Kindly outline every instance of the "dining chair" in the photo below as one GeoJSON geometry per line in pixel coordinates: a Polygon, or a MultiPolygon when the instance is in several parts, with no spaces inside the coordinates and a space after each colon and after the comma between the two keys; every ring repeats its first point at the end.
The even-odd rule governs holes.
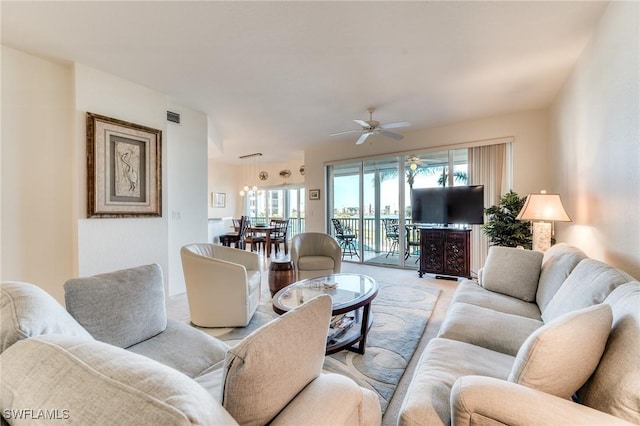
{"type": "Polygon", "coordinates": [[[259,251],[261,245],[264,252],[266,248],[265,246],[266,244],[266,236],[264,231],[258,231],[253,227],[249,221],[245,238],[244,240],[245,244],[249,244],[250,250],[253,251],[259,251]]]}
{"type": "Polygon", "coordinates": [[[277,255],[280,249],[280,244],[284,244],[284,252],[286,256],[288,253],[288,244],[287,237],[289,221],[288,219],[273,219],[269,222],[272,228],[270,237],[271,243],[274,247],[274,251],[277,255]]]}
{"type": "Polygon", "coordinates": [[[241,249],[245,249],[245,238],[248,227],[250,223],[248,216],[242,216],[239,223],[238,231],[236,231],[225,234],[219,236],[220,243],[224,246],[231,247],[231,244],[234,244],[236,248],[241,249]]]}

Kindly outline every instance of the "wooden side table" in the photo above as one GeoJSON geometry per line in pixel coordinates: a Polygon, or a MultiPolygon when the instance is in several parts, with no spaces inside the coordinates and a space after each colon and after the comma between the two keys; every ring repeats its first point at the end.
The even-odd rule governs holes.
{"type": "Polygon", "coordinates": [[[268,279],[269,287],[272,297],[281,289],[295,282],[295,269],[293,261],[288,257],[282,257],[280,258],[273,258],[270,263],[268,279]]]}

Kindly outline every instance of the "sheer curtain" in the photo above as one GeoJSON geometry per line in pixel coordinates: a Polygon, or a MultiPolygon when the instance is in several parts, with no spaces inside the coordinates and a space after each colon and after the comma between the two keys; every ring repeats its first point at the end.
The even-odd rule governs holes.
{"type": "MultiPolygon", "coordinates": [[[[510,184],[510,177],[507,168],[511,144],[506,142],[501,144],[488,145],[469,148],[468,155],[469,185],[484,185],[484,203],[486,208],[498,203],[501,195],[508,191],[510,184]]],[[[475,274],[486,260],[489,244],[488,239],[482,231],[480,225],[472,225],[471,240],[471,269],[475,274]]]]}

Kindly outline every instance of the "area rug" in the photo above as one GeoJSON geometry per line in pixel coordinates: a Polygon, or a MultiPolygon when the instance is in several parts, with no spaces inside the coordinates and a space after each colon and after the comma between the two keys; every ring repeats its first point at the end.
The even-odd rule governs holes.
{"type": "MultiPolygon", "coordinates": [[[[413,355],[427,324],[440,291],[419,283],[393,283],[378,280],[379,292],[372,304],[373,324],[368,336],[364,355],[345,350],[326,357],[324,365],[324,371],[341,374],[350,377],[360,385],[377,393],[384,413],[409,361],[413,355]]],[[[248,326],[241,328],[234,328],[225,333],[215,334],[217,338],[225,341],[231,345],[241,340],[262,325],[278,316],[272,309],[270,300],[266,297],[261,303],[248,326]]]]}
{"type": "MultiPolygon", "coordinates": [[[[399,267],[399,256],[396,254],[391,254],[388,256],[384,254],[365,261],[365,264],[382,265],[389,265],[399,267]]],[[[419,260],[416,255],[412,255],[407,259],[405,260],[405,264],[404,269],[408,269],[417,270],[419,267],[419,260]]]]}

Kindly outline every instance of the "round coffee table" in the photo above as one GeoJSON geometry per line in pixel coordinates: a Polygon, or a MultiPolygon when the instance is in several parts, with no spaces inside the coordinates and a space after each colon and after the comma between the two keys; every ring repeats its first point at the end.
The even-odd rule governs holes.
{"type": "Polygon", "coordinates": [[[371,302],[378,294],[378,284],[370,277],[359,274],[341,273],[298,281],[278,291],[272,299],[274,311],[280,315],[321,294],[329,294],[332,299],[332,319],[328,334],[326,354],[331,354],[346,349],[362,354],[365,350],[367,335],[373,321],[373,316],[371,312],[371,302]]]}

